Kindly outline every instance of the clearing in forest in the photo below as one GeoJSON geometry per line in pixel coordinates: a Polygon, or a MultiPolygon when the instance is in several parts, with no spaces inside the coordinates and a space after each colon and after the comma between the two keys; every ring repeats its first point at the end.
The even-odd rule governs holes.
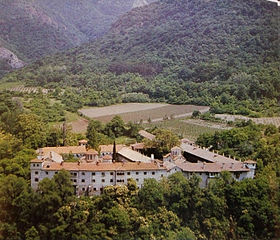
{"type": "Polygon", "coordinates": [[[194,110],[198,110],[203,113],[208,111],[209,107],[202,106],[188,105],[174,105],[159,103],[129,103],[125,104],[121,104],[104,107],[87,108],[79,110],[84,116],[105,122],[109,121],[116,115],[120,115],[125,122],[131,121],[134,122],[138,122],[143,121],[144,123],[150,120],[153,122],[161,121],[165,119],[176,118],[181,117],[190,116],[194,110]]]}

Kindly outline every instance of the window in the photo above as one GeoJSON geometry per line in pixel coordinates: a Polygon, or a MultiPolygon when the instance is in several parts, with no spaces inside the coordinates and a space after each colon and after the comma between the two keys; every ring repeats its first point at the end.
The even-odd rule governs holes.
{"type": "Polygon", "coordinates": [[[35,178],[35,182],[38,182],[40,180],[37,178],[35,178]]]}
{"type": "Polygon", "coordinates": [[[82,191],[85,191],[85,188],[82,188],[82,191]]]}
{"type": "Polygon", "coordinates": [[[147,175],[147,172],[144,172],[144,175],[147,175]]]}
{"type": "Polygon", "coordinates": [[[82,172],[82,175],[85,175],[85,172],[82,172]]]}
{"type": "Polygon", "coordinates": [[[124,172],[118,172],[117,175],[124,175],[124,172]]]}
{"type": "Polygon", "coordinates": [[[37,164],[37,167],[39,167],[39,164],[37,164]]]}
{"type": "Polygon", "coordinates": [[[35,167],[35,164],[33,164],[33,167],[35,167]]]}
{"type": "Polygon", "coordinates": [[[48,175],[50,173],[46,171],[45,174],[48,175]]]}
{"type": "Polygon", "coordinates": [[[92,172],[92,176],[95,176],[95,172],[92,172]]]}
{"type": "Polygon", "coordinates": [[[163,177],[163,174],[161,174],[161,177],[163,177]]]}
{"type": "Polygon", "coordinates": [[[85,179],[83,179],[80,181],[84,183],[85,181],[85,179]]]}
{"type": "Polygon", "coordinates": [[[110,172],[110,175],[114,175],[114,172],[110,172]]]}
{"type": "Polygon", "coordinates": [[[102,177],[105,177],[105,172],[102,172],[102,177]]]}
{"type": "Polygon", "coordinates": [[[38,175],[38,171],[35,171],[35,174],[38,175]]]}
{"type": "Polygon", "coordinates": [[[127,172],[127,175],[130,175],[130,172],[127,172]]]}
{"type": "Polygon", "coordinates": [[[136,175],[140,174],[138,173],[140,172],[136,172],[136,175]]]}
{"type": "Polygon", "coordinates": [[[105,181],[105,179],[102,179],[103,184],[105,181]]]}
{"type": "Polygon", "coordinates": [[[94,188],[92,189],[95,191],[98,189],[94,188]]]}
{"type": "Polygon", "coordinates": [[[122,179],[118,179],[117,182],[124,182],[124,180],[122,179]]]}
{"type": "Polygon", "coordinates": [[[137,183],[139,180],[137,177],[136,179],[137,183]]]}
{"type": "Polygon", "coordinates": [[[57,172],[56,170],[55,174],[59,173],[57,172]]]}
{"type": "Polygon", "coordinates": [[[152,172],[152,175],[155,175],[155,172],[152,172]]]}
{"type": "Polygon", "coordinates": [[[111,184],[113,181],[113,179],[110,179],[111,184]]]}
{"type": "Polygon", "coordinates": [[[92,179],[92,182],[95,182],[95,179],[92,179]]]}
{"type": "Polygon", "coordinates": [[[75,179],[72,181],[76,183],[78,181],[75,179]]]}

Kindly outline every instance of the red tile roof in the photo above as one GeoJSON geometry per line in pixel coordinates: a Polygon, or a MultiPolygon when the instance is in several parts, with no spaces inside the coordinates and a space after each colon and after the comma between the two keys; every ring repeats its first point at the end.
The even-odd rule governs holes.
{"type": "Polygon", "coordinates": [[[98,155],[98,152],[97,151],[93,149],[88,149],[90,150],[87,150],[85,154],[92,154],[90,155],[94,154],[92,155],[98,155]]]}
{"type": "Polygon", "coordinates": [[[144,149],[145,148],[145,144],[143,143],[137,143],[130,145],[133,150],[137,150],[144,149]]]}
{"type": "Polygon", "coordinates": [[[35,158],[37,159],[30,160],[32,161],[29,162],[34,163],[41,163],[45,161],[35,158]]]}
{"type": "Polygon", "coordinates": [[[258,162],[251,160],[247,160],[243,162],[245,163],[252,164],[256,164],[258,162]]]}
{"type": "Polygon", "coordinates": [[[199,162],[201,163],[195,163],[186,162],[182,163],[176,163],[176,165],[184,171],[187,172],[220,172],[224,171],[235,172],[245,172],[250,171],[242,162],[230,163],[205,163],[199,162]]]}
{"type": "Polygon", "coordinates": [[[84,146],[65,146],[61,147],[46,147],[39,149],[39,154],[41,150],[42,152],[40,153],[45,154],[51,151],[55,152],[59,154],[71,154],[69,153],[76,154],[82,154],[86,153],[86,147],[84,146]]]}
{"type": "MultiPolygon", "coordinates": [[[[103,152],[113,152],[113,145],[101,145],[99,146],[101,154],[103,152]]],[[[116,145],[116,149],[117,153],[119,151],[124,147],[126,146],[124,145],[118,144],[116,145]]]]}

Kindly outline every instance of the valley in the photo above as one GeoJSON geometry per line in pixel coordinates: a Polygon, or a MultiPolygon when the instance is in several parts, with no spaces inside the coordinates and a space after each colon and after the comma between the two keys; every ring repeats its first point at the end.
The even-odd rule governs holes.
{"type": "Polygon", "coordinates": [[[275,0],[88,0],[0,0],[0,240],[144,240],[148,239],[159,240],[271,240],[280,239],[280,73],[279,3],[275,0]]]}

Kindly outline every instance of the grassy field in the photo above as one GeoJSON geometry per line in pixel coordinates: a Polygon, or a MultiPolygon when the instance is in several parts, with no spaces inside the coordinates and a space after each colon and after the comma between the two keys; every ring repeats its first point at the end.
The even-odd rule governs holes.
{"type": "Polygon", "coordinates": [[[98,108],[88,108],[80,110],[80,113],[90,118],[93,118],[103,122],[107,122],[111,120],[115,115],[120,115],[125,122],[131,121],[134,122],[139,122],[141,121],[146,122],[150,119],[153,123],[168,118],[174,118],[179,117],[190,116],[194,110],[198,110],[202,112],[205,112],[209,110],[209,108],[204,106],[184,105],[174,105],[155,103],[129,103],[127,104],[121,104],[110,106],[98,108]]]}
{"type": "Polygon", "coordinates": [[[184,138],[187,138],[191,140],[195,141],[200,134],[207,133],[213,133],[217,131],[221,131],[223,129],[211,126],[210,123],[206,124],[204,125],[206,126],[195,124],[196,123],[187,122],[186,119],[172,119],[174,120],[169,120],[153,123],[148,124],[144,124],[145,129],[146,128],[151,128],[156,127],[169,129],[173,131],[175,133],[184,138]]]}

